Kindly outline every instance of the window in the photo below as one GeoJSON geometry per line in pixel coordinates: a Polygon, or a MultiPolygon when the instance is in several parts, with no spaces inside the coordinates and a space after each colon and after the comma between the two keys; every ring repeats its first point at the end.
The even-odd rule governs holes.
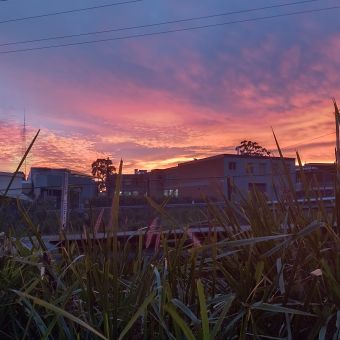
{"type": "Polygon", "coordinates": [[[262,175],[266,175],[266,163],[260,163],[259,166],[259,174],[262,175]]]}
{"type": "Polygon", "coordinates": [[[302,176],[300,172],[297,172],[296,175],[296,183],[302,183],[302,176]]]}
{"type": "Polygon", "coordinates": [[[233,177],[227,177],[227,186],[231,188],[232,188],[233,191],[235,188],[235,182],[233,177]]]}
{"type": "Polygon", "coordinates": [[[236,170],[236,162],[229,162],[229,170],[236,170]]]}
{"type": "Polygon", "coordinates": [[[280,164],[278,163],[273,163],[272,166],[272,174],[275,175],[279,175],[280,173],[280,164]]]}
{"type": "Polygon", "coordinates": [[[174,197],[178,197],[179,192],[178,189],[167,189],[163,191],[164,196],[168,197],[170,196],[174,197]]]}
{"type": "Polygon", "coordinates": [[[47,192],[47,196],[61,196],[61,191],[59,190],[48,189],[47,192]]]}
{"type": "Polygon", "coordinates": [[[246,173],[249,174],[253,174],[254,172],[254,167],[253,163],[247,163],[246,166],[246,173]]]}

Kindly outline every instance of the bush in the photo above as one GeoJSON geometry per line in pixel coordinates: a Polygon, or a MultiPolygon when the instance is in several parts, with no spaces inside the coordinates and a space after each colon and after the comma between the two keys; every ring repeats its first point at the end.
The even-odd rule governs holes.
{"type": "Polygon", "coordinates": [[[108,338],[233,339],[264,338],[287,339],[338,339],[340,334],[340,240],[334,229],[334,222],[338,206],[330,215],[319,201],[317,216],[312,211],[315,207],[308,199],[303,206],[296,201],[293,193],[275,206],[269,206],[261,193],[255,192],[237,205],[225,199],[223,207],[208,202],[207,218],[211,230],[205,235],[194,235],[190,226],[179,223],[165,207],[166,203],[160,204],[148,199],[150,205],[161,219],[163,223],[153,223],[146,235],[140,233],[138,237],[120,242],[117,238],[119,219],[119,195],[113,199],[111,221],[107,227],[108,237],[103,240],[91,237],[90,230],[79,243],[70,242],[64,234],[58,251],[49,249],[24,208],[22,214],[32,246],[28,248],[17,238],[2,236],[0,264],[0,331],[3,338],[108,338]],[[173,229],[181,228],[183,232],[174,239],[160,225],[173,229]],[[151,243],[154,249],[145,247],[151,243]]]}

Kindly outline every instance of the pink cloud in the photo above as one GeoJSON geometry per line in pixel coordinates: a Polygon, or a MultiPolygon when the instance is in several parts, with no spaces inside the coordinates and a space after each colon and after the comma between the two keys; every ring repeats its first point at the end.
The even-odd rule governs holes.
{"type": "MultiPolygon", "coordinates": [[[[332,136],[326,136],[318,143],[310,144],[311,139],[332,132],[334,128],[331,102],[330,97],[340,92],[340,82],[337,72],[339,62],[337,56],[340,43],[340,35],[335,35],[312,47],[310,53],[314,53],[317,57],[306,62],[302,48],[293,44],[283,53],[277,52],[279,42],[273,34],[268,34],[256,48],[250,47],[241,49],[241,56],[236,56],[226,53],[218,55],[216,63],[222,61],[220,80],[214,83],[214,65],[209,64],[197,53],[184,48],[181,52],[181,60],[165,55],[160,63],[154,63],[154,52],[141,44],[132,44],[128,61],[133,61],[133,54],[138,55],[140,67],[148,68],[152,77],[165,86],[160,87],[145,78],[145,87],[127,76],[120,78],[101,67],[91,72],[90,62],[69,60],[59,59],[57,69],[66,73],[76,67],[74,71],[83,81],[65,77],[54,77],[25,68],[11,73],[12,85],[20,90],[29,89],[30,102],[35,120],[40,117],[41,123],[33,126],[34,130],[41,126],[42,133],[33,152],[32,165],[67,166],[88,172],[91,162],[98,157],[109,155],[117,159],[124,157],[129,172],[133,167],[148,168],[171,165],[181,160],[191,159],[193,152],[200,157],[223,151],[222,145],[237,145],[241,139],[252,139],[271,149],[275,146],[269,126],[273,126],[282,147],[294,144],[307,144],[311,146],[300,148],[304,158],[310,160],[333,160],[332,136]],[[207,93],[217,98],[218,104],[212,100],[210,106],[201,100],[207,93]],[[182,148],[177,154],[162,154],[162,148],[182,148]],[[136,145],[135,153],[125,157],[127,145],[136,145]],[[266,67],[268,59],[277,58],[274,70],[266,67]],[[145,148],[145,153],[141,158],[138,148],[145,148]],[[58,129],[52,127],[58,125],[58,129]]],[[[20,126],[15,124],[10,126],[1,126],[0,146],[3,151],[0,161],[11,169],[20,156],[20,126]]],[[[287,155],[294,155],[294,149],[287,149],[287,155]]]]}

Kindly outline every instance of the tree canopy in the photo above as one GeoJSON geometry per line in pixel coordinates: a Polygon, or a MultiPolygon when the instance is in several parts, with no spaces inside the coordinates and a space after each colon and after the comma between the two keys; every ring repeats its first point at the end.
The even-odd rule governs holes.
{"type": "Polygon", "coordinates": [[[92,163],[92,175],[97,179],[98,183],[98,187],[100,191],[106,191],[106,180],[108,177],[116,172],[116,168],[113,164],[112,162],[113,161],[108,158],[104,159],[98,159],[92,163]]]}
{"type": "Polygon", "coordinates": [[[246,140],[242,140],[244,141],[241,141],[239,146],[236,147],[237,152],[242,155],[255,156],[271,156],[271,152],[265,148],[260,145],[256,142],[246,140]]]}

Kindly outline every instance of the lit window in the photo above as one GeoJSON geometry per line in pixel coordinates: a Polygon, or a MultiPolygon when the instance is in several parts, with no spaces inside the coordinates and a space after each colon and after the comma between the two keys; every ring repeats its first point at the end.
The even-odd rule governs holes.
{"type": "Polygon", "coordinates": [[[178,197],[178,189],[168,189],[163,191],[164,196],[167,196],[165,197],[171,196],[178,197]]]}

